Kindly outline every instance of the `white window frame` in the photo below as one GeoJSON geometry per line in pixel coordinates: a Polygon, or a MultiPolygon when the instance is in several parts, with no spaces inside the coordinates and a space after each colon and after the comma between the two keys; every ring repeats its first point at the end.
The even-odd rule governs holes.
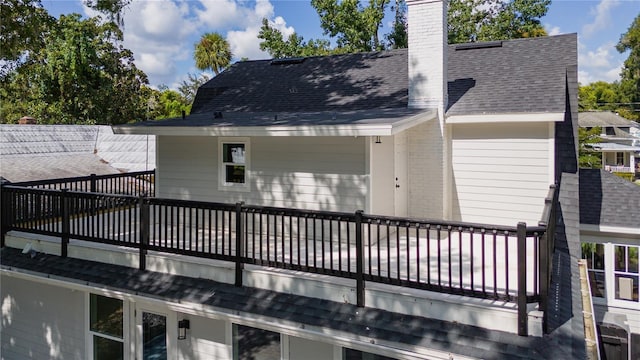
{"type": "Polygon", "coordinates": [[[90,291],[86,293],[85,300],[85,327],[86,359],[94,359],[93,349],[94,345],[94,335],[123,343],[123,360],[131,360],[130,335],[130,329],[129,325],[130,319],[130,302],[121,297],[102,294],[98,292],[92,292],[90,291]],[[112,336],[95,332],[91,330],[91,294],[115,299],[123,302],[123,335],[122,339],[112,336]]]}
{"type": "Polygon", "coordinates": [[[218,190],[223,191],[238,191],[249,192],[251,188],[250,183],[251,164],[250,157],[251,150],[249,137],[223,137],[218,139],[218,186],[218,190]],[[244,183],[236,183],[226,182],[226,166],[233,163],[225,162],[223,160],[223,148],[225,144],[231,144],[229,143],[238,144],[243,144],[245,152],[244,155],[244,164],[245,169],[244,176],[244,183]]]}
{"type": "Polygon", "coordinates": [[[610,255],[611,263],[611,272],[612,284],[611,288],[612,294],[610,297],[612,301],[612,303],[629,306],[634,306],[638,308],[640,304],[640,298],[637,300],[616,298],[616,292],[615,292],[617,284],[616,280],[616,275],[620,275],[630,277],[640,278],[640,273],[636,273],[630,272],[623,270],[615,270],[615,247],[623,247],[627,248],[626,258],[625,260],[628,264],[628,255],[629,257],[628,249],[631,247],[639,248],[640,246],[636,245],[626,244],[621,244],[615,243],[611,245],[611,257],[610,255]]]}

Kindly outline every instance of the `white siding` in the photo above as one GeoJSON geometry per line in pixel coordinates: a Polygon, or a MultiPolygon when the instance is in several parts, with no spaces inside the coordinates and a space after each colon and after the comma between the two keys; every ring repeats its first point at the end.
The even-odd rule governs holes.
{"type": "Polygon", "coordinates": [[[368,183],[366,171],[365,137],[250,137],[250,168],[249,179],[251,186],[250,192],[218,190],[218,137],[173,137],[159,136],[158,140],[157,193],[159,197],[232,203],[243,200],[246,204],[321,210],[352,212],[359,209],[365,209],[368,183]]]}
{"type": "Polygon", "coordinates": [[[190,323],[187,339],[177,341],[178,347],[179,359],[189,360],[208,359],[230,359],[232,354],[230,342],[227,338],[227,321],[221,320],[209,319],[197,316],[179,315],[179,319],[189,319],[190,323]]]}
{"type": "Polygon", "coordinates": [[[85,358],[84,293],[67,289],[10,277],[2,276],[0,293],[2,298],[2,321],[0,358],[4,360],[17,359],[76,359],[80,360],[85,358]]]}
{"type": "Polygon", "coordinates": [[[330,344],[316,341],[309,340],[292,336],[289,336],[289,353],[288,359],[293,360],[299,359],[312,360],[328,360],[333,359],[334,351],[334,346],[330,344]]]}
{"type": "Polygon", "coordinates": [[[452,126],[452,184],[453,218],[457,220],[508,225],[514,225],[521,220],[532,226],[540,220],[544,204],[544,199],[553,178],[552,171],[553,158],[552,135],[548,123],[509,123],[505,124],[460,124],[452,126]]]}

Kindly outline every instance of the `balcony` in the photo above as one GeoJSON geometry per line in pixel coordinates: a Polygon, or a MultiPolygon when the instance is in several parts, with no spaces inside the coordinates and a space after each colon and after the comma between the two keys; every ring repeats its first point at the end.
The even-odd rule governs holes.
{"type": "Polygon", "coordinates": [[[184,266],[158,262],[157,258],[189,260],[194,265],[185,273],[194,277],[193,269],[200,269],[200,276],[212,276],[217,280],[241,286],[265,286],[276,288],[269,279],[266,286],[247,273],[267,273],[270,280],[275,276],[319,276],[331,283],[352,286],[355,294],[343,300],[364,307],[388,307],[380,297],[371,295],[376,286],[386,287],[388,293],[408,292],[415,298],[445,297],[453,303],[476,298],[479,304],[500,303],[515,311],[517,320],[513,327],[519,335],[527,335],[529,312],[537,306],[542,315],[542,332],[547,333],[547,301],[551,270],[550,255],[554,247],[556,188],[551,186],[542,220],[536,227],[520,223],[511,227],[436,220],[401,218],[361,213],[342,213],[255,206],[241,203],[229,204],[154,198],[154,172],[139,172],[119,175],[97,176],[9,184],[2,187],[2,246],[20,247],[26,244],[30,236],[48,238],[40,250],[64,257],[70,256],[105,262],[118,261],[144,269],[160,271],[184,266]],[[9,244],[7,240],[12,233],[14,238],[28,239],[21,243],[9,244]],[[126,259],[114,257],[116,249],[126,259]]]}

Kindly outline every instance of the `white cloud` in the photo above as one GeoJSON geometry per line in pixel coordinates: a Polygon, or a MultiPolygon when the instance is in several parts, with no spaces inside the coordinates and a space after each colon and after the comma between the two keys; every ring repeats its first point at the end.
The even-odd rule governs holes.
{"type": "Polygon", "coordinates": [[[562,32],[559,26],[554,26],[550,24],[544,24],[545,31],[546,31],[549,36],[553,36],[557,35],[562,34],[562,32]]]}
{"type": "Polygon", "coordinates": [[[581,84],[585,85],[595,81],[601,81],[612,82],[618,80],[622,64],[615,55],[614,46],[614,42],[605,43],[594,50],[589,50],[583,42],[578,41],[578,60],[579,68],[578,77],[581,84]]]}
{"type": "Polygon", "coordinates": [[[610,26],[612,20],[611,17],[611,10],[615,7],[619,5],[619,0],[601,0],[599,4],[594,8],[591,9],[591,13],[594,17],[593,21],[584,25],[582,29],[582,36],[588,37],[592,35],[598,31],[606,28],[610,26]]]}

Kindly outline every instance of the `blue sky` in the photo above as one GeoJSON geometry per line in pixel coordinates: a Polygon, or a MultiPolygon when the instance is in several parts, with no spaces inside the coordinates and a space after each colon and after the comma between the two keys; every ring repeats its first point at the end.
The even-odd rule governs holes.
{"type": "MultiPolygon", "coordinates": [[[[131,5],[125,10],[124,23],[125,46],[133,51],[137,66],[148,74],[151,86],[157,87],[162,84],[175,88],[190,73],[201,73],[194,67],[193,47],[204,32],[218,32],[226,36],[236,58],[263,59],[269,56],[259,50],[257,36],[262,18],[266,17],[285,34],[295,31],[306,39],[322,37],[318,16],[308,0],[133,0],[131,5]]],[[[629,53],[619,54],[614,47],[621,35],[627,30],[633,20],[640,12],[640,0],[553,0],[548,13],[542,20],[548,34],[579,33],[579,81],[584,84],[602,80],[610,82],[619,79],[620,68],[629,53]]],[[[88,16],[97,15],[82,5],[82,0],[42,0],[42,4],[54,15],[76,12],[88,16]]],[[[384,21],[382,33],[387,33],[392,17],[388,16],[384,21]]]]}

